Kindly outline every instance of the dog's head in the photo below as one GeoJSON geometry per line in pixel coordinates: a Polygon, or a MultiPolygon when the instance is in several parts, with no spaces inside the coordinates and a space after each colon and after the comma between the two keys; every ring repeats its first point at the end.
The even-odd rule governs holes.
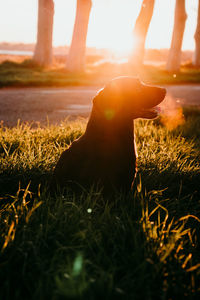
{"type": "Polygon", "coordinates": [[[94,100],[94,106],[102,113],[103,113],[106,119],[110,120],[118,116],[126,118],[131,117],[132,119],[141,118],[145,118],[152,119],[158,116],[155,108],[158,104],[162,102],[166,94],[166,90],[163,88],[147,85],[143,83],[138,79],[134,77],[122,76],[124,77],[118,77],[109,82],[97,95],[94,100]]]}

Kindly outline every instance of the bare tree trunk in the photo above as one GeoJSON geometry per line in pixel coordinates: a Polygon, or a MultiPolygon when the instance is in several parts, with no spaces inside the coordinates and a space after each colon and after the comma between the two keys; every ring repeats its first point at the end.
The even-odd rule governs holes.
{"type": "Polygon", "coordinates": [[[53,26],[54,8],[54,4],[53,0],[38,0],[38,24],[37,41],[34,54],[33,60],[38,64],[42,66],[49,66],[52,62],[52,44],[53,26]]]}
{"type": "Polygon", "coordinates": [[[153,13],[155,0],[143,0],[142,6],[138,17],[135,24],[133,32],[134,47],[133,52],[130,58],[130,63],[139,66],[143,63],[145,48],[145,44],[146,38],[153,13]]]}
{"type": "Polygon", "coordinates": [[[67,60],[66,67],[69,71],[74,72],[79,72],[84,70],[85,64],[85,63],[86,41],[87,37],[88,26],[91,8],[92,6],[92,1],[90,0],[77,0],[76,16],[73,34],[72,40],[68,56],[67,55],[67,60]]]}
{"type": "Polygon", "coordinates": [[[176,0],[175,12],[174,25],[172,40],[167,61],[166,69],[170,72],[177,71],[179,71],[181,62],[181,52],[183,37],[185,28],[185,24],[187,17],[187,15],[185,9],[185,0],[176,0]]]}
{"type": "Polygon", "coordinates": [[[196,31],[194,36],[195,42],[195,49],[193,59],[193,65],[196,67],[200,67],[200,0],[199,0],[198,7],[198,11],[197,22],[196,31]]]}

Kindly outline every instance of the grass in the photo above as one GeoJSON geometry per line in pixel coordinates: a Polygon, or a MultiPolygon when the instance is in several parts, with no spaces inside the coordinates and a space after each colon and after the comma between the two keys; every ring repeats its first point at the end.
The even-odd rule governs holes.
{"type": "Polygon", "coordinates": [[[1,270],[0,275],[0,299],[197,299],[200,294],[199,282],[200,278],[200,221],[199,217],[200,207],[200,111],[196,109],[185,109],[185,123],[173,130],[168,130],[160,121],[136,121],[136,137],[138,149],[138,175],[133,194],[126,197],[122,195],[115,195],[105,199],[97,189],[89,190],[78,197],[70,193],[51,197],[45,192],[45,185],[60,154],[72,141],[84,132],[86,121],[64,122],[59,127],[48,125],[44,128],[32,128],[28,125],[19,124],[13,128],[2,127],[0,138],[0,190],[1,194],[0,221],[1,248],[0,261],[1,270]]]}
{"type": "Polygon", "coordinates": [[[141,79],[147,82],[158,84],[175,84],[196,83],[200,83],[200,69],[194,69],[189,65],[183,66],[178,74],[173,74],[166,71],[164,67],[144,66],[140,70],[136,70],[128,64],[119,64],[107,62],[102,63],[88,62],[85,73],[70,73],[62,66],[57,64],[52,68],[47,69],[39,67],[30,60],[24,60],[23,62],[5,61],[0,64],[0,88],[5,87],[35,87],[52,86],[56,87],[84,85],[101,85],[116,76],[127,75],[140,76],[141,79]]]}

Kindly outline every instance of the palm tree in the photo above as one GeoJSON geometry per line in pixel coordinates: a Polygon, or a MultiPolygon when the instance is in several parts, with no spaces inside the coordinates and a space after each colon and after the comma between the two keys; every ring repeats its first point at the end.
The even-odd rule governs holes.
{"type": "Polygon", "coordinates": [[[34,54],[33,59],[36,63],[42,66],[49,66],[52,62],[52,38],[53,28],[54,6],[54,1],[52,0],[38,0],[38,24],[37,37],[37,41],[34,54]]]}
{"type": "Polygon", "coordinates": [[[198,2],[198,7],[197,24],[195,34],[194,36],[195,40],[195,49],[193,59],[193,65],[196,67],[200,67],[200,0],[198,2]]]}
{"type": "Polygon", "coordinates": [[[86,41],[87,37],[89,18],[92,5],[92,1],[90,0],[77,0],[76,16],[75,21],[72,40],[68,56],[67,55],[67,60],[66,67],[69,71],[74,72],[79,72],[84,70],[85,64],[85,63],[86,41]]]}
{"type": "Polygon", "coordinates": [[[187,17],[187,15],[185,9],[185,0],[176,0],[175,12],[174,25],[173,34],[171,44],[167,61],[166,69],[170,72],[172,72],[179,71],[181,62],[181,52],[183,37],[185,28],[185,24],[187,17]]]}
{"type": "Polygon", "coordinates": [[[145,44],[146,38],[153,13],[154,9],[155,0],[143,0],[140,12],[135,24],[133,32],[134,43],[134,47],[133,52],[130,58],[130,63],[139,66],[143,63],[145,48],[145,44]]]}

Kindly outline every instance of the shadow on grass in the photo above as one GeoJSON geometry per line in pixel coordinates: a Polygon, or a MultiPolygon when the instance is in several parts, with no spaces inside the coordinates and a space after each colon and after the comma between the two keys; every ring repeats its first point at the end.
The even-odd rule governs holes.
{"type": "MultiPolygon", "coordinates": [[[[172,218],[161,206],[154,214],[150,214],[162,197],[162,193],[152,191],[145,195],[138,182],[134,196],[125,197],[121,196],[114,198],[111,203],[105,199],[97,192],[91,191],[77,199],[66,194],[63,198],[59,195],[53,199],[47,197],[43,194],[39,200],[43,202],[32,214],[26,208],[21,206],[22,202],[19,198],[13,207],[7,213],[7,222],[18,214],[17,232],[15,238],[1,255],[1,271],[0,279],[2,283],[0,294],[4,293],[5,299],[52,299],[143,299],[169,299],[174,297],[183,299],[189,295],[198,295],[198,286],[192,286],[190,273],[186,272],[182,266],[189,252],[193,250],[190,241],[180,222],[170,225],[172,218]]],[[[199,278],[198,274],[194,274],[195,280],[199,278]]],[[[197,253],[195,259],[199,258],[197,253]]]]}
{"type": "Polygon", "coordinates": [[[27,188],[26,187],[29,183],[30,185],[30,190],[35,193],[37,193],[39,185],[43,188],[43,187],[47,187],[50,181],[52,174],[53,171],[48,171],[42,172],[40,168],[36,168],[26,171],[21,171],[23,172],[17,171],[13,172],[13,170],[9,172],[9,170],[0,175],[0,191],[1,197],[8,195],[13,195],[18,191],[19,187],[27,188]]]}
{"type": "MultiPolygon", "coordinates": [[[[152,164],[140,165],[134,187],[136,188],[138,184],[142,184],[142,189],[148,193],[154,191],[162,191],[162,200],[158,200],[175,216],[180,217],[186,214],[195,214],[199,215],[200,207],[200,172],[182,172],[176,169],[176,164],[170,166],[170,168],[162,171],[152,162],[152,164]]],[[[39,188],[42,190],[48,188],[53,171],[53,165],[50,171],[42,171],[39,167],[26,171],[14,171],[8,170],[0,176],[0,193],[2,198],[8,195],[15,195],[19,188],[19,187],[24,188],[30,184],[29,189],[33,193],[37,194],[39,188]]]]}

